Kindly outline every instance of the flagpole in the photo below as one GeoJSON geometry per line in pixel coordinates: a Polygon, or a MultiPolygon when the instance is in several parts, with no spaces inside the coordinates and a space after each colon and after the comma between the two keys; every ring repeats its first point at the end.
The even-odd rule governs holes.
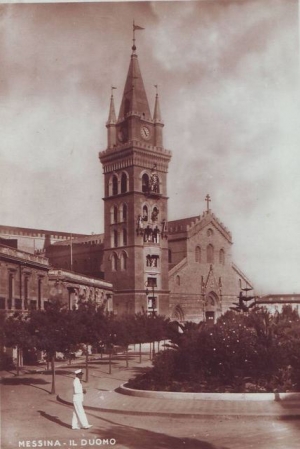
{"type": "Polygon", "coordinates": [[[71,264],[71,271],[73,271],[73,255],[72,240],[72,234],[71,232],[71,237],[70,248],[70,252],[71,262],[70,260],[71,264]]]}

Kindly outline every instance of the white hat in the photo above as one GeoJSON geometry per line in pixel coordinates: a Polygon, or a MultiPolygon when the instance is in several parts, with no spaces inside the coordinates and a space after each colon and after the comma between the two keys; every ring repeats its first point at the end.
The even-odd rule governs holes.
{"type": "Polygon", "coordinates": [[[80,369],[76,370],[75,372],[76,376],[78,374],[83,374],[83,371],[80,369]]]}

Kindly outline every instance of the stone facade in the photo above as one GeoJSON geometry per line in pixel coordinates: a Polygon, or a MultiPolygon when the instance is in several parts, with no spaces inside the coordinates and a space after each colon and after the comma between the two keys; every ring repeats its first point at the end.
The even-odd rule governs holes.
{"type": "Polygon", "coordinates": [[[196,321],[209,320],[213,322],[232,305],[232,301],[236,301],[241,287],[252,287],[248,278],[233,264],[231,251],[232,243],[232,238],[230,233],[211,211],[207,210],[202,216],[169,222],[168,228],[169,236],[169,263],[170,313],[171,317],[180,321],[196,321]]]}
{"type": "Polygon", "coordinates": [[[48,257],[52,266],[56,268],[72,271],[76,273],[80,273],[98,279],[104,279],[103,264],[103,234],[95,234],[90,236],[74,237],[70,235],[69,239],[64,241],[60,241],[46,248],[44,253],[46,257],[48,257]]]}
{"type": "Polygon", "coordinates": [[[60,299],[63,303],[68,304],[69,308],[76,308],[81,301],[90,300],[104,306],[106,310],[112,311],[113,285],[107,282],[84,275],[65,270],[58,270],[50,267],[48,258],[37,255],[30,254],[4,245],[0,245],[0,310],[10,313],[21,311],[25,312],[31,309],[44,309],[50,299],[60,299]]]}
{"type": "Polygon", "coordinates": [[[88,301],[89,300],[96,303],[97,305],[104,306],[105,310],[112,311],[113,291],[113,285],[100,279],[96,279],[65,270],[61,270],[51,269],[49,272],[49,297],[50,301],[52,298],[59,299],[64,303],[68,304],[69,309],[77,309],[80,302],[88,301]]]}
{"type": "Polygon", "coordinates": [[[27,310],[30,308],[43,308],[49,297],[48,272],[50,267],[48,259],[21,251],[4,245],[0,245],[0,309],[12,312],[19,310],[27,310]]]}
{"type": "Polygon", "coordinates": [[[168,165],[171,158],[171,152],[163,147],[162,137],[163,123],[160,116],[159,100],[156,94],[153,116],[151,113],[142,78],[135,47],[132,47],[132,53],[118,118],[116,118],[113,95],[111,97],[109,115],[107,123],[107,149],[99,153],[99,157],[103,167],[104,177],[104,263],[105,279],[114,284],[114,313],[134,313],[143,311],[154,312],[167,315],[169,311],[168,265],[168,245],[165,232],[165,223],[167,223],[167,177],[168,165]]]}

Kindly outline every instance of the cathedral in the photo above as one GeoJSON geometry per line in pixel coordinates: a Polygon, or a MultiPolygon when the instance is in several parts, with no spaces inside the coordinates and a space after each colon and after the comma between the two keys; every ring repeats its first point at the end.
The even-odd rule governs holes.
{"type": "MultiPolygon", "coordinates": [[[[104,234],[94,235],[75,235],[50,231],[39,232],[39,247],[31,245],[32,252],[47,257],[52,268],[76,273],[102,280],[111,285],[110,306],[115,314],[144,312],[163,315],[182,322],[208,320],[213,322],[233,304],[242,287],[252,288],[251,282],[233,262],[231,253],[232,237],[229,231],[213,213],[210,206],[211,197],[203,195],[207,205],[202,215],[169,222],[167,183],[168,167],[172,156],[171,151],[165,148],[163,139],[164,125],[161,113],[158,91],[154,99],[153,115],[151,112],[139,64],[134,38],[126,80],[118,115],[116,111],[112,87],[107,124],[107,147],[100,151],[99,158],[103,168],[104,190],[104,234]]],[[[10,239],[18,240],[17,228],[10,228],[9,235],[2,226],[0,232],[3,244],[10,239]]],[[[34,239],[35,230],[27,230],[28,239],[34,239]]]]}

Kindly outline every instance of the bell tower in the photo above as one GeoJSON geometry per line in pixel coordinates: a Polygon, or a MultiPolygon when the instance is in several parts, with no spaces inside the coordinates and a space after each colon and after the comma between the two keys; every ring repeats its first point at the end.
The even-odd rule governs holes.
{"type": "MultiPolygon", "coordinates": [[[[146,311],[155,314],[169,315],[168,258],[167,223],[167,175],[171,152],[163,147],[163,123],[161,116],[158,91],[156,93],[153,117],[151,113],[138,61],[134,37],[131,57],[118,117],[116,118],[113,92],[112,88],[107,126],[107,148],[99,154],[104,174],[104,264],[105,280],[114,283],[114,312],[118,314],[146,311]]],[[[142,29],[134,25],[134,29],[142,29]]]]}

